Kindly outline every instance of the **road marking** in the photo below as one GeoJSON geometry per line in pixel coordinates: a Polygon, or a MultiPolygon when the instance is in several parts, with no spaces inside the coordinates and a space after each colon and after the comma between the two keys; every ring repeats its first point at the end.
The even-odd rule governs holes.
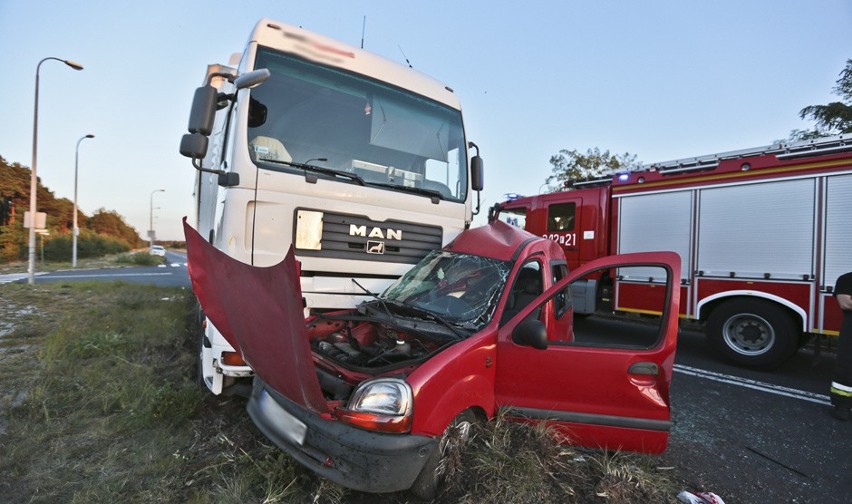
{"type": "Polygon", "coordinates": [[[91,274],[69,275],[51,275],[44,278],[49,279],[62,279],[67,278],[71,279],[88,278],[118,277],[154,276],[170,276],[173,274],[169,272],[158,273],[135,273],[113,274],[91,274]]]}
{"type": "Polygon", "coordinates": [[[681,373],[707,379],[714,381],[752,389],[774,394],[802,400],[824,405],[830,406],[831,404],[829,396],[776,385],[705,370],[677,364],[674,364],[674,370],[681,373]]]}

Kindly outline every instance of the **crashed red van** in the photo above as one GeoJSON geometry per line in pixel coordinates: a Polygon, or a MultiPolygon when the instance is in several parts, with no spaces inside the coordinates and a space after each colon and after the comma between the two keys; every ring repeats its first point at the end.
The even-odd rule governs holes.
{"type": "Polygon", "coordinates": [[[546,421],[578,445],[653,453],[665,450],[670,426],[669,389],[676,345],[679,292],[672,280],[680,278],[680,259],[673,252],[647,252],[597,259],[570,273],[559,245],[498,221],[463,232],[443,249],[432,252],[383,293],[355,308],[303,318],[298,266],[292,250],[280,264],[265,269],[242,264],[214,248],[185,223],[191,281],[205,313],[257,374],[247,408],[254,423],[269,439],[303,465],[334,482],[356,490],[379,493],[410,489],[421,497],[434,496],[440,476],[442,444],[451,428],[465,435],[472,422],[489,420],[501,409],[522,421],[546,421]],[[585,298],[586,281],[604,268],[620,278],[619,289],[644,289],[652,307],[632,322],[613,317],[621,292],[609,292],[611,311],[574,318],[573,305],[585,298]]]}

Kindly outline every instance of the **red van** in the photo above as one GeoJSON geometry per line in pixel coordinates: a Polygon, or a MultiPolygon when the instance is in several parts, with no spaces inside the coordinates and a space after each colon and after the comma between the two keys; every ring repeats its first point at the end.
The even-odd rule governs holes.
{"type": "Polygon", "coordinates": [[[421,497],[434,496],[440,477],[442,442],[451,428],[461,431],[463,440],[471,423],[492,418],[500,408],[518,420],[551,423],[577,445],[654,453],[665,450],[670,426],[669,390],[676,345],[680,268],[679,255],[669,252],[651,252],[601,258],[570,272],[560,245],[497,220],[489,225],[464,231],[443,249],[433,251],[387,290],[355,308],[303,318],[298,265],[292,249],[282,263],[265,269],[243,264],[215,249],[185,223],[192,285],[207,316],[257,373],[247,409],[256,426],[275,444],[314,472],[348,488],[375,493],[408,490],[421,497]],[[613,319],[607,312],[574,317],[573,299],[582,299],[582,279],[606,269],[612,274],[641,281],[653,287],[655,308],[634,323],[613,319]]]}

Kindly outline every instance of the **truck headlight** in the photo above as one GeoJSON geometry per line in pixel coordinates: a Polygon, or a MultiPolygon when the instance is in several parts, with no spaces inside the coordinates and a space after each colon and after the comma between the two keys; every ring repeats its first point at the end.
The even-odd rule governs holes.
{"type": "Polygon", "coordinates": [[[380,378],[361,383],[354,391],[346,408],[339,408],[335,410],[335,415],[339,420],[364,429],[381,432],[406,433],[410,431],[412,420],[412,404],[413,400],[410,386],[403,380],[391,378],[380,378]]]}

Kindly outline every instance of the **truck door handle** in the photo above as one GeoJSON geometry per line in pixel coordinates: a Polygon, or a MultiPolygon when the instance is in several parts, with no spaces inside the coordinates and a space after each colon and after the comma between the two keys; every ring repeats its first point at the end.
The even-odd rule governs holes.
{"type": "Polygon", "coordinates": [[[651,375],[655,376],[659,374],[659,369],[657,364],[653,362],[638,362],[631,365],[628,370],[628,374],[645,375],[651,375]]]}

